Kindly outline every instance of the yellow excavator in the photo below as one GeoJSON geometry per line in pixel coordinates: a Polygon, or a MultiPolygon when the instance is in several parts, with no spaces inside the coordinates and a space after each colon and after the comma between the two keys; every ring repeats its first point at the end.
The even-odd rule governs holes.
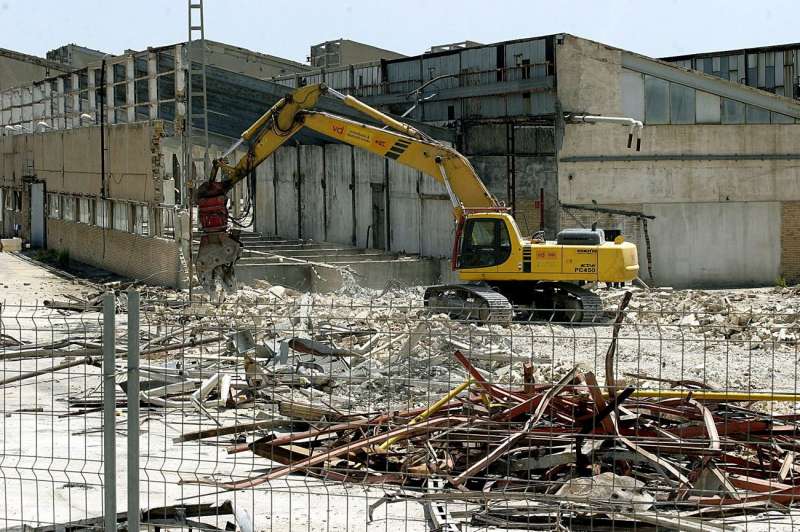
{"type": "Polygon", "coordinates": [[[507,322],[523,309],[528,319],[538,314],[559,320],[593,322],[602,311],[600,297],[582,286],[595,282],[620,283],[636,279],[639,270],[636,246],[619,237],[607,243],[601,229],[569,229],[559,232],[555,241],[546,241],[541,232],[529,237],[523,236],[510,211],[489,192],[465,156],[413,127],[389,116],[349,95],[341,94],[323,83],[297,88],[274,105],[243,133],[240,140],[222,157],[213,161],[210,178],[197,189],[196,196],[202,235],[195,266],[200,284],[211,294],[236,291],[234,266],[241,253],[241,245],[235,232],[229,232],[227,194],[232,187],[252,173],[256,167],[301,129],[307,128],[338,141],[383,156],[427,174],[444,186],[451,201],[456,226],[451,265],[465,283],[428,287],[425,294],[425,306],[461,319],[473,319],[486,322],[507,322]],[[385,126],[381,128],[313,109],[322,95],[333,97],[385,126]],[[244,143],[248,152],[234,165],[228,164],[227,156],[244,143]]]}

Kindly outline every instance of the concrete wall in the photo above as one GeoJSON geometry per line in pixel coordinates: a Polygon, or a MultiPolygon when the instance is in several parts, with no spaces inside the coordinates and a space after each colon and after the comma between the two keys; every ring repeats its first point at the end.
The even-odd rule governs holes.
{"type": "MultiPolygon", "coordinates": [[[[735,125],[645,125],[640,153],[627,148],[627,129],[619,126],[567,124],[558,156],[558,195],[561,202],[586,205],[593,203],[644,212],[658,217],[648,224],[652,246],[654,274],[658,284],[678,286],[745,286],[773,284],[784,270],[793,272],[791,264],[800,263],[800,253],[784,242],[793,234],[782,202],[800,200],[800,168],[796,158],[800,150],[800,126],[791,124],[735,125]]],[[[558,96],[565,112],[584,112],[622,116],[622,51],[567,35],[557,48],[558,96]]],[[[641,264],[645,273],[644,249],[641,235],[629,235],[639,246],[641,264]]]]}
{"type": "Polygon", "coordinates": [[[48,249],[68,250],[71,259],[112,271],[116,273],[156,285],[179,286],[184,275],[180,258],[180,251],[176,241],[159,238],[150,238],[90,225],[51,219],[47,219],[47,233],[48,249]]]}
{"type": "MultiPolygon", "coordinates": [[[[372,183],[384,185],[384,226],[388,228],[388,250],[437,257],[448,257],[451,252],[454,226],[451,207],[444,188],[429,177],[392,161],[343,145],[283,147],[257,169],[256,230],[265,234],[294,238],[298,237],[361,246],[366,246],[368,228],[373,225],[373,200],[372,183]]],[[[370,235],[370,246],[374,246],[376,235],[370,235]]]]}
{"type": "Polygon", "coordinates": [[[661,285],[669,285],[677,287],[700,286],[713,288],[758,286],[773,284],[780,275],[781,251],[781,204],[777,202],[743,202],[720,203],[644,204],[643,209],[658,218],[649,225],[655,266],[655,279],[661,285]]]}
{"type": "Polygon", "coordinates": [[[311,69],[308,65],[266,54],[256,52],[232,45],[213,41],[207,41],[208,45],[206,56],[207,64],[219,67],[228,70],[261,79],[267,79],[277,76],[299,72],[311,69]]]}
{"type": "MultiPolygon", "coordinates": [[[[68,130],[52,131],[29,135],[0,136],[0,186],[20,186],[23,175],[31,175],[46,182],[46,191],[75,194],[99,194],[101,190],[100,137],[99,125],[68,130]]],[[[145,202],[160,202],[160,155],[157,149],[157,135],[149,122],[108,126],[106,148],[107,195],[111,199],[145,202]]]]}
{"type": "Polygon", "coordinates": [[[579,38],[571,35],[564,35],[562,41],[556,45],[557,92],[559,101],[564,112],[573,113],[586,113],[610,116],[619,116],[622,111],[620,84],[620,73],[622,57],[622,51],[604,44],[579,38]]]}
{"type": "Polygon", "coordinates": [[[47,77],[65,72],[65,70],[55,68],[53,64],[42,59],[28,56],[12,51],[0,50],[0,91],[10,88],[41,80],[47,77]]]}

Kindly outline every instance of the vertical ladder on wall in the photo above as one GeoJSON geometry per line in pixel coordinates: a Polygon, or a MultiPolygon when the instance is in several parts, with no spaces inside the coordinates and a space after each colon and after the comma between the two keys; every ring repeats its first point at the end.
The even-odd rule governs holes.
{"type": "Polygon", "coordinates": [[[193,193],[197,186],[196,179],[205,180],[208,175],[208,122],[206,80],[206,45],[204,31],[204,23],[203,0],[188,0],[188,38],[185,48],[185,62],[187,73],[185,78],[186,114],[184,129],[184,179],[186,193],[182,201],[189,211],[190,238],[188,262],[189,296],[191,300],[193,284],[193,243],[195,220],[193,200],[193,193]]]}
{"type": "Polygon", "coordinates": [[[192,188],[197,185],[194,181],[195,177],[192,173],[192,167],[197,164],[198,168],[197,178],[205,180],[207,176],[208,150],[208,123],[206,81],[206,46],[204,32],[203,0],[189,0],[188,23],[188,38],[186,46],[186,62],[187,74],[186,79],[187,117],[185,127],[186,141],[184,145],[187,152],[187,182],[192,184],[192,188]]]}

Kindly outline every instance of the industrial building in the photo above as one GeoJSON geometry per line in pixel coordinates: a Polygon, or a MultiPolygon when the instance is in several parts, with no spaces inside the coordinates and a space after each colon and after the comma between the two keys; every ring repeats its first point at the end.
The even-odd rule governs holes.
{"type": "MultiPolygon", "coordinates": [[[[543,229],[550,238],[561,228],[598,222],[608,235],[622,233],[639,246],[643,279],[665,286],[759,286],[800,277],[800,177],[796,162],[800,153],[800,103],[786,96],[790,80],[797,80],[797,51],[783,51],[782,78],[764,62],[764,85],[756,66],[756,83],[746,84],[750,62],[736,63],[736,79],[718,75],[713,57],[710,74],[563,33],[485,45],[469,42],[432,47],[431,52],[412,57],[387,56],[379,49],[364,63],[340,41],[336,59],[331,42],[311,54],[313,67],[207,40],[205,63],[209,157],[219,156],[253,120],[293,87],[322,82],[409,121],[466,154],[493,194],[510,205],[525,235],[543,229]],[[579,123],[573,117],[587,114],[632,117],[645,122],[640,151],[627,147],[628,131],[618,126],[579,123]]],[[[176,215],[185,199],[187,181],[203,173],[201,165],[187,172],[186,91],[188,72],[183,43],[107,58],[104,72],[99,59],[75,69],[42,71],[50,62],[30,61],[40,76],[0,91],[2,233],[20,235],[35,245],[68,250],[74,258],[152,282],[175,285],[185,282],[188,230],[176,215]],[[105,142],[101,150],[100,103],[104,104],[105,142]]],[[[234,212],[253,202],[256,234],[239,268],[245,279],[274,276],[290,279],[299,270],[308,279],[307,264],[275,262],[265,251],[295,256],[309,262],[351,265],[377,287],[391,277],[431,284],[448,276],[454,226],[445,190],[431,179],[395,163],[313,134],[304,134],[258,168],[253,195],[243,188],[234,199],[234,212]],[[420,258],[397,260],[399,253],[420,258]]],[[[326,98],[320,108],[349,116],[354,112],[326,98]]]]}
{"type": "Polygon", "coordinates": [[[791,98],[800,99],[800,43],[788,44],[742,49],[667,57],[663,59],[685,68],[695,70],[791,98]]]}

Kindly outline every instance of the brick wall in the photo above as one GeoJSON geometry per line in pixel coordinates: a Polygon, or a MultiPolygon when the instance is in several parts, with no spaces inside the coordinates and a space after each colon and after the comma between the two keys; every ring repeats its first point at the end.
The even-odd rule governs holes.
{"type": "Polygon", "coordinates": [[[173,240],[151,237],[145,237],[119,231],[83,224],[47,218],[47,244],[49,249],[68,250],[71,259],[108,270],[118,274],[140,280],[150,284],[175,287],[180,285],[184,275],[178,244],[173,240]]]}
{"type": "Polygon", "coordinates": [[[781,237],[781,275],[791,284],[800,283],[800,201],[782,202],[781,237]]]}
{"type": "Polygon", "coordinates": [[[515,212],[515,219],[523,236],[530,237],[535,232],[541,229],[540,219],[539,198],[534,199],[524,198],[523,199],[517,198],[515,212]]]}

